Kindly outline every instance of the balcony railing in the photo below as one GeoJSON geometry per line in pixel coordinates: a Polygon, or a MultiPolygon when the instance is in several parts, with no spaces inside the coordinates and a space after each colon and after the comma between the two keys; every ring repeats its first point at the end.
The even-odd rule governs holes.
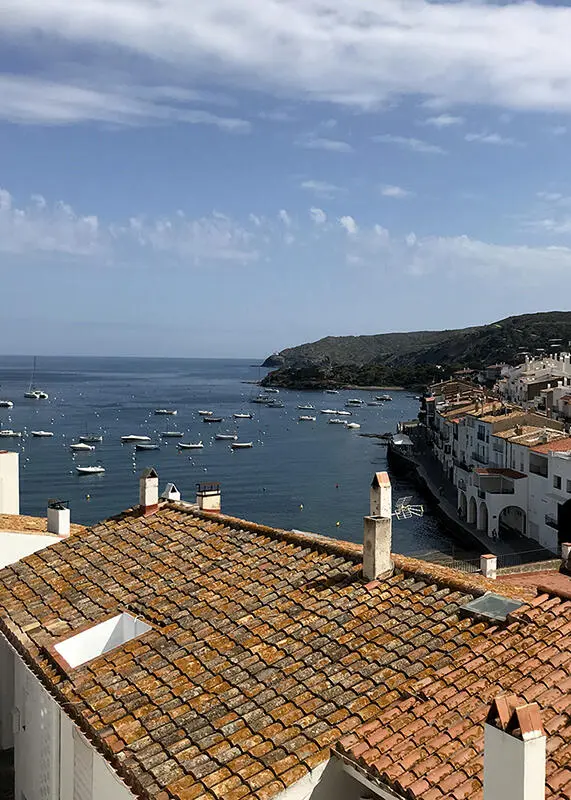
{"type": "Polygon", "coordinates": [[[530,473],[538,475],[547,479],[548,473],[547,467],[542,467],[532,464],[531,463],[529,469],[530,473]]]}
{"type": "Polygon", "coordinates": [[[552,528],[553,528],[558,531],[558,522],[557,520],[554,516],[547,514],[545,516],[545,524],[552,528]]]}

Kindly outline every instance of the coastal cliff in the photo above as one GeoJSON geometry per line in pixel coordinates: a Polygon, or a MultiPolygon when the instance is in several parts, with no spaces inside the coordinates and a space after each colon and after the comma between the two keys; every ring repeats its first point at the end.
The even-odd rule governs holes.
{"type": "Polygon", "coordinates": [[[443,378],[460,369],[481,369],[492,363],[520,363],[523,351],[538,354],[542,350],[568,349],[571,341],[571,312],[543,312],[510,317],[490,324],[462,329],[403,333],[389,333],[367,336],[351,336],[327,337],[315,342],[285,349],[269,357],[263,365],[276,368],[263,379],[262,385],[301,389],[319,389],[346,386],[399,386],[416,389],[443,378]]]}

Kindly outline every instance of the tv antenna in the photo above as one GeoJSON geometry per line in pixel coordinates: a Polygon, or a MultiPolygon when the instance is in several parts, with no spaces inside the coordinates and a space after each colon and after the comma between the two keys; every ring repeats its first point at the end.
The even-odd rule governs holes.
{"type": "Polygon", "coordinates": [[[411,504],[412,496],[405,496],[396,500],[395,509],[392,513],[399,521],[406,519],[410,519],[414,516],[421,517],[424,515],[424,506],[417,504],[411,504]]]}

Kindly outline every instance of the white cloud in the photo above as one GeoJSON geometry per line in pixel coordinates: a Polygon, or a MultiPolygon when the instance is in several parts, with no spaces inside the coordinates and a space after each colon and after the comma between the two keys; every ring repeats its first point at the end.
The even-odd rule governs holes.
{"type": "Polygon", "coordinates": [[[406,137],[397,135],[385,134],[372,136],[372,140],[377,143],[394,144],[418,153],[435,154],[442,154],[446,152],[440,146],[421,140],[411,137],[406,137]]]}
{"type": "Polygon", "coordinates": [[[522,143],[510,137],[505,137],[497,133],[482,133],[472,133],[466,134],[464,138],[468,142],[473,142],[503,146],[516,146],[514,147],[522,146],[522,143]]]}
{"type": "Polygon", "coordinates": [[[291,227],[292,222],[291,218],[289,214],[285,209],[281,209],[278,214],[278,217],[285,227],[291,227]]]}
{"type": "Polygon", "coordinates": [[[332,152],[345,153],[352,153],[353,149],[351,145],[344,141],[321,137],[310,134],[297,139],[296,144],[307,149],[318,149],[332,152]]]}
{"type": "Polygon", "coordinates": [[[403,199],[412,196],[414,193],[401,187],[393,185],[381,185],[381,194],[386,197],[398,199],[403,199]]]}
{"type": "Polygon", "coordinates": [[[319,197],[330,198],[337,194],[341,191],[340,187],[325,181],[311,180],[305,180],[300,183],[300,187],[305,190],[312,192],[319,197]]]}
{"type": "Polygon", "coordinates": [[[115,86],[111,89],[106,89],[11,75],[0,75],[0,119],[10,122],[49,125],[68,125],[84,121],[130,126],[175,123],[210,125],[231,133],[246,133],[251,127],[248,121],[232,117],[220,116],[204,110],[188,107],[190,102],[203,102],[206,96],[173,87],[115,86]]]}
{"type": "Polygon", "coordinates": [[[74,2],[66,0],[2,0],[2,35],[15,46],[32,43],[40,56],[39,41],[52,59],[56,42],[63,62],[71,63],[75,48],[107,59],[131,57],[130,66],[144,70],[162,64],[190,83],[198,73],[211,81],[270,91],[284,96],[368,106],[380,105],[393,95],[411,94],[437,98],[447,103],[483,103],[513,109],[570,111],[571,55],[568,44],[571,38],[571,8],[537,3],[435,2],[424,0],[272,0],[215,0],[193,4],[192,15],[182,0],[138,0],[74,2]]]}
{"type": "Polygon", "coordinates": [[[548,132],[549,132],[554,136],[561,136],[567,133],[567,127],[563,125],[557,125],[549,128],[548,127],[548,132]]]}
{"type": "Polygon", "coordinates": [[[556,202],[560,201],[564,199],[564,197],[561,193],[541,191],[536,194],[537,198],[546,202],[556,202]]]}
{"type": "Polygon", "coordinates": [[[465,121],[464,117],[452,115],[445,113],[437,116],[430,117],[424,120],[423,124],[435,127],[439,129],[446,128],[452,126],[462,125],[465,121]]]}
{"type": "Polygon", "coordinates": [[[342,228],[350,235],[356,235],[359,229],[355,220],[352,216],[346,215],[339,218],[339,222],[342,228]]]}
{"type": "Polygon", "coordinates": [[[327,221],[327,214],[322,209],[315,207],[311,207],[309,213],[309,215],[312,222],[319,226],[324,225],[327,221]]]}
{"type": "Polygon", "coordinates": [[[257,243],[254,232],[221,213],[215,212],[208,216],[195,219],[188,218],[180,210],[170,218],[155,218],[134,217],[125,222],[103,226],[96,215],[80,215],[64,202],[49,203],[40,195],[34,195],[29,204],[17,205],[8,190],[0,189],[0,252],[18,255],[29,255],[39,254],[80,259],[121,258],[139,250],[145,251],[147,255],[169,255],[182,262],[232,261],[245,262],[258,258],[257,243]]]}

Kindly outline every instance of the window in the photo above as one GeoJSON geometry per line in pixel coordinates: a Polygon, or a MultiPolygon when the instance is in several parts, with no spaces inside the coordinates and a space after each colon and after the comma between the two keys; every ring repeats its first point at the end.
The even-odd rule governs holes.
{"type": "Polygon", "coordinates": [[[566,487],[567,493],[571,493],[571,480],[567,480],[566,485],[566,487]]]}
{"type": "Polygon", "coordinates": [[[554,475],[553,478],[553,484],[554,488],[559,489],[561,489],[562,485],[562,480],[560,476],[554,475]]]}

